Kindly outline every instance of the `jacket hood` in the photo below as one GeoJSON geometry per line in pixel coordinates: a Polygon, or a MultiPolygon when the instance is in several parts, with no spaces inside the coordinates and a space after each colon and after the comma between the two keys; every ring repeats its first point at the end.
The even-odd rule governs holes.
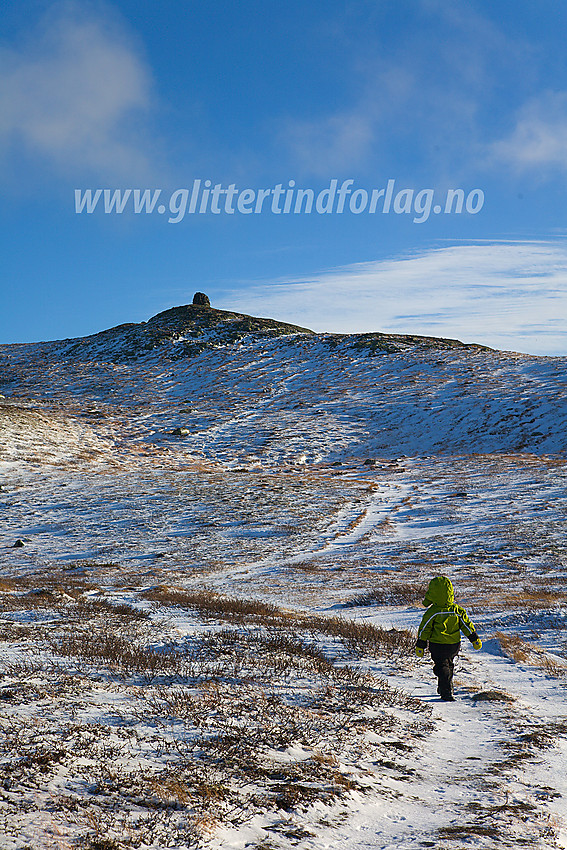
{"type": "Polygon", "coordinates": [[[454,590],[451,581],[445,576],[440,575],[433,578],[430,582],[423,602],[426,607],[433,604],[443,607],[454,603],[454,590]]]}

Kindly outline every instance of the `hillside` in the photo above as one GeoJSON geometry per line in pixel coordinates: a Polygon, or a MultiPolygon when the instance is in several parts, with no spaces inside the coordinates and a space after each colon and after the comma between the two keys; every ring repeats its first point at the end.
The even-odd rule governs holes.
{"type": "Polygon", "coordinates": [[[40,403],[43,412],[71,413],[123,446],[158,444],[172,455],[185,456],[195,451],[222,463],[240,462],[248,456],[265,465],[304,457],[310,463],[339,461],[344,457],[361,459],[435,453],[523,451],[563,455],[567,447],[564,360],[499,352],[453,340],[382,334],[344,335],[314,333],[288,324],[192,305],[167,310],[140,325],[122,325],[89,337],[59,342],[4,346],[0,353],[0,392],[13,401],[26,397],[40,403]],[[183,443],[165,439],[175,427],[185,430],[183,443]]]}
{"type": "Polygon", "coordinates": [[[80,339],[0,347],[0,555],[0,658],[3,742],[0,751],[0,845],[4,848],[213,848],[391,850],[567,846],[564,760],[567,753],[567,633],[565,515],[567,500],[565,358],[534,357],[441,339],[387,334],[316,334],[301,327],[190,304],[80,339]],[[457,704],[439,704],[429,663],[416,661],[412,649],[427,580],[440,571],[451,578],[485,642],[480,654],[463,645],[456,677],[457,704]]]}

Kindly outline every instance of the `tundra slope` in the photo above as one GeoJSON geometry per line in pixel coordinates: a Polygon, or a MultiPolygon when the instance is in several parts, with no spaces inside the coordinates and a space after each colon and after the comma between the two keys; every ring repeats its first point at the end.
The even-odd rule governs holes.
{"type": "Polygon", "coordinates": [[[75,413],[104,433],[102,423],[117,426],[113,436],[125,438],[125,446],[154,443],[178,458],[198,450],[215,462],[233,461],[242,454],[257,457],[261,465],[288,460],[331,463],[348,458],[415,456],[477,452],[528,452],[563,456],[567,448],[564,358],[547,358],[500,352],[452,340],[384,334],[342,335],[305,332],[294,326],[203,307],[188,306],[169,310],[140,325],[124,325],[83,339],[2,347],[0,390],[10,396],[40,398],[44,409],[75,413]],[[164,439],[172,425],[191,432],[180,446],[164,439]]]}
{"type": "MultiPolygon", "coordinates": [[[[144,832],[160,781],[165,789],[152,846],[195,846],[213,828],[209,841],[223,847],[439,847],[565,846],[562,759],[565,753],[564,660],[567,656],[565,589],[565,360],[499,352],[450,340],[384,335],[317,335],[295,327],[205,308],[183,307],[166,311],[143,325],[127,325],[80,340],[2,347],[0,358],[0,460],[2,472],[5,685],[8,722],[22,728],[41,729],[60,745],[61,758],[42,762],[42,735],[20,733],[21,755],[30,765],[0,800],[8,824],[16,812],[20,840],[5,827],[5,846],[70,846],[81,837],[97,847],[93,821],[101,817],[116,847],[144,832]],[[264,600],[302,618],[279,645],[284,655],[313,646],[333,665],[352,664],[404,694],[419,697],[420,710],[402,702],[391,709],[364,703],[343,722],[364,737],[342,741],[330,713],[318,739],[303,737],[290,714],[288,738],[281,745],[262,734],[272,773],[233,773],[196,775],[189,759],[181,788],[170,784],[179,765],[167,755],[146,718],[162,724],[164,692],[158,682],[150,704],[123,644],[86,664],[80,660],[92,642],[110,647],[100,604],[126,604],[150,617],[147,626],[123,613],[124,641],[136,641],[172,659],[225,628],[227,615],[216,594],[264,600]],[[449,574],[482,633],[487,652],[464,652],[457,678],[458,706],[438,709],[429,672],[401,650],[371,649],[358,632],[346,649],[319,619],[340,616],[404,636],[418,621],[421,593],[432,571],[449,574]],[[135,789],[120,795],[107,772],[88,782],[112,729],[108,752],[135,789]],[[74,723],[79,714],[92,730],[92,749],[76,748],[84,733],[74,723]],[[187,593],[212,593],[207,615],[187,593]],[[17,701],[30,682],[36,690],[28,708],[17,701]],[[312,788],[293,800],[285,787],[312,788]],[[25,787],[34,788],[42,806],[34,808],[25,787]],[[83,643],[69,641],[68,630],[86,635],[83,643]]],[[[235,665],[235,657],[257,658],[256,668],[230,668],[241,689],[222,693],[203,669],[204,691],[186,673],[176,705],[198,698],[199,712],[215,687],[218,720],[206,720],[209,735],[227,736],[231,708],[247,727],[264,723],[252,709],[269,677],[278,713],[302,706],[303,720],[330,709],[341,692],[340,673],[328,672],[324,683],[294,660],[281,684],[266,658],[265,627],[250,612],[234,623],[216,663],[235,665]]],[[[179,714],[167,745],[185,760],[196,733],[179,714]]],[[[16,745],[3,764],[18,763],[16,745]]]]}

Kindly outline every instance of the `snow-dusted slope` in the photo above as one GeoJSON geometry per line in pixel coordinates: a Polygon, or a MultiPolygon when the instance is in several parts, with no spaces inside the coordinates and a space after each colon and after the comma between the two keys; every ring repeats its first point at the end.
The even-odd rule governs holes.
{"type": "Polygon", "coordinates": [[[76,419],[47,414],[37,409],[37,405],[5,402],[0,402],[0,464],[23,462],[40,466],[61,463],[65,464],[89,461],[102,457],[108,461],[112,447],[110,442],[99,437],[89,425],[76,419]]]}
{"type": "Polygon", "coordinates": [[[160,335],[153,349],[145,342],[146,325],[124,326],[84,340],[5,347],[0,351],[0,391],[13,397],[29,396],[84,416],[89,423],[111,424],[115,438],[157,445],[173,454],[204,453],[206,457],[227,464],[253,461],[265,465],[284,462],[330,463],[349,457],[367,458],[439,453],[527,451],[562,455],[567,449],[567,381],[564,358],[546,358],[493,351],[446,340],[380,335],[353,336],[289,334],[291,327],[273,322],[268,329],[254,328],[254,321],[244,317],[251,330],[242,338],[241,317],[212,310],[214,323],[202,326],[204,308],[180,308],[181,318],[174,311],[158,324],[160,335]],[[184,440],[166,440],[167,431],[182,427],[184,440]],[[197,334],[199,346],[179,347],[189,333],[197,334]],[[200,311],[188,326],[186,310],[200,311]]]}
{"type": "Polygon", "coordinates": [[[84,339],[0,348],[0,404],[0,658],[3,740],[0,746],[0,845],[9,849],[71,847],[231,848],[325,850],[439,848],[566,847],[567,617],[565,515],[567,504],[565,358],[532,357],[444,340],[386,335],[318,335],[273,321],[185,306],[84,339]],[[426,582],[438,571],[450,575],[486,643],[482,654],[464,650],[457,673],[457,704],[438,704],[431,670],[409,653],[426,582]],[[396,651],[373,646],[364,627],[374,626],[387,641],[402,640],[396,651]],[[262,620],[245,598],[280,606],[262,620]],[[235,620],[217,594],[238,597],[235,620]],[[342,669],[353,664],[363,678],[342,669]],[[351,620],[361,626],[348,638],[351,620]]]}

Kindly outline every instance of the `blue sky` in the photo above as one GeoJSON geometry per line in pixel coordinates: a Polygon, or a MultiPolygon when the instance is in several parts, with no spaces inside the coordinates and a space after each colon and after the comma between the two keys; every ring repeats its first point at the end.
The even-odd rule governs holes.
{"type": "Polygon", "coordinates": [[[567,6],[555,2],[399,0],[195,2],[132,0],[108,3],[7,0],[0,47],[0,206],[3,267],[0,311],[1,343],[80,336],[123,322],[144,320],[170,306],[191,302],[194,291],[207,291],[214,306],[292,321],[323,331],[392,331],[447,336],[530,353],[566,355],[567,283],[567,67],[563,36],[567,28],[567,6]],[[159,190],[164,212],[133,213],[133,194],[121,214],[104,211],[104,195],[92,213],[75,211],[75,190],[159,190]],[[279,212],[271,206],[275,187],[312,190],[314,196],[346,184],[344,212],[279,212]],[[190,191],[198,180],[222,187],[220,210],[174,216],[176,190],[190,191]],[[385,189],[393,181],[391,209],[353,211],[350,200],[385,189]],[[237,198],[247,189],[255,199],[262,188],[270,193],[260,212],[238,211],[237,198]],[[447,191],[459,189],[472,210],[444,212],[447,191]],[[430,202],[429,214],[416,214],[417,199],[430,202]],[[232,185],[234,213],[223,206],[232,185]]]}

